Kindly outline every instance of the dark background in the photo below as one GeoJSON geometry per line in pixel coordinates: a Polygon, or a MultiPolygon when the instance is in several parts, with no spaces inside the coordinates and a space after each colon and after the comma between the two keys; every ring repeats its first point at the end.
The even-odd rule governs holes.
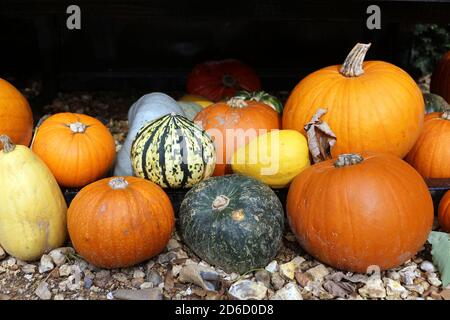
{"type": "Polygon", "coordinates": [[[303,76],[321,67],[341,63],[355,42],[373,42],[367,59],[381,59],[399,65],[416,77],[420,76],[411,56],[415,45],[414,26],[419,23],[450,24],[450,3],[446,1],[293,1],[286,2],[270,0],[228,1],[79,1],[69,2],[59,1],[1,0],[0,5],[0,77],[12,80],[17,87],[26,86],[31,79],[42,80],[42,99],[48,101],[59,91],[86,90],[140,90],[147,92],[158,90],[167,92],[184,90],[186,77],[193,65],[204,60],[231,58],[237,58],[253,66],[261,77],[265,90],[290,90],[303,76]],[[66,25],[66,8],[70,3],[81,6],[82,30],[67,30],[66,25]],[[366,7],[371,4],[379,4],[382,15],[382,30],[368,30],[366,26],[366,7]]]}

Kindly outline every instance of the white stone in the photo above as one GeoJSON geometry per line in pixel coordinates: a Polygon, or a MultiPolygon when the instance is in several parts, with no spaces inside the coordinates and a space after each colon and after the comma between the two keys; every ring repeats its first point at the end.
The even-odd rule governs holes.
{"type": "Polygon", "coordinates": [[[295,276],[296,266],[292,261],[291,262],[285,263],[280,265],[279,267],[280,271],[280,275],[284,278],[289,280],[293,280],[295,276]]]}
{"type": "Polygon", "coordinates": [[[145,282],[140,285],[140,289],[147,289],[155,287],[153,286],[155,285],[151,282],[145,282]]]}
{"type": "Polygon", "coordinates": [[[282,289],[278,290],[271,298],[271,300],[303,300],[300,289],[299,289],[298,285],[292,282],[287,283],[282,289]]]}
{"type": "Polygon", "coordinates": [[[66,255],[67,256],[69,254],[74,254],[75,252],[73,248],[69,247],[63,247],[52,250],[48,255],[53,259],[51,260],[58,266],[62,265],[67,259],[66,255]]]}
{"type": "Polygon", "coordinates": [[[170,239],[167,245],[167,250],[170,251],[174,250],[181,247],[180,243],[175,239],[171,238],[173,239],[170,239]]]}
{"type": "Polygon", "coordinates": [[[383,278],[386,287],[387,296],[392,296],[396,297],[405,298],[408,294],[408,290],[404,287],[398,281],[388,278],[383,278]]]}
{"type": "Polygon", "coordinates": [[[442,284],[441,280],[438,277],[436,273],[432,272],[427,274],[427,279],[430,284],[436,287],[440,287],[442,284]]]}
{"type": "Polygon", "coordinates": [[[16,263],[16,259],[12,257],[9,257],[9,258],[5,260],[2,262],[2,266],[5,268],[9,268],[15,265],[16,263]]]}
{"type": "Polygon", "coordinates": [[[56,294],[53,299],[56,300],[65,300],[64,295],[60,294],[56,294]]]}
{"type": "Polygon", "coordinates": [[[234,283],[230,288],[228,292],[230,296],[234,299],[239,300],[261,300],[265,298],[267,293],[267,288],[260,282],[256,282],[249,280],[241,280],[234,283]]]}
{"type": "Polygon", "coordinates": [[[70,275],[71,273],[71,266],[66,264],[64,264],[59,267],[59,274],[61,277],[65,277],[70,275]]]}
{"type": "Polygon", "coordinates": [[[26,265],[22,267],[22,271],[27,274],[31,274],[35,273],[36,269],[36,266],[32,264],[26,264],[26,265]]]}
{"type": "Polygon", "coordinates": [[[310,269],[306,271],[306,275],[310,276],[313,281],[319,281],[323,280],[323,278],[329,274],[329,272],[327,268],[322,264],[317,265],[317,266],[310,269]]]}
{"type": "Polygon", "coordinates": [[[365,285],[365,286],[359,289],[359,293],[364,297],[369,298],[385,298],[386,296],[386,290],[383,284],[383,282],[380,278],[379,275],[374,275],[370,277],[365,285]]]}
{"type": "Polygon", "coordinates": [[[437,270],[433,263],[432,263],[429,261],[425,260],[420,264],[420,268],[422,271],[429,272],[436,272],[437,270]]]}
{"type": "Polygon", "coordinates": [[[144,278],[145,277],[145,273],[142,271],[138,269],[139,270],[135,270],[133,274],[133,278],[136,279],[144,278]]]}
{"type": "Polygon", "coordinates": [[[412,265],[408,266],[399,271],[401,278],[402,282],[406,285],[413,285],[416,278],[420,276],[420,272],[417,269],[417,265],[412,265]]]}
{"type": "Polygon", "coordinates": [[[50,290],[48,288],[48,284],[45,282],[41,282],[35,291],[35,294],[42,300],[50,300],[52,295],[51,294],[50,290]]]}
{"type": "Polygon", "coordinates": [[[174,277],[177,277],[178,276],[180,272],[183,267],[182,265],[174,265],[172,268],[172,273],[174,277]]]}
{"type": "Polygon", "coordinates": [[[39,273],[44,273],[53,270],[55,266],[54,265],[50,256],[45,254],[41,257],[41,258],[39,266],[39,273]]]}
{"type": "Polygon", "coordinates": [[[274,260],[268,264],[265,268],[265,270],[266,270],[271,273],[277,272],[279,269],[278,262],[275,260],[274,260]]]}

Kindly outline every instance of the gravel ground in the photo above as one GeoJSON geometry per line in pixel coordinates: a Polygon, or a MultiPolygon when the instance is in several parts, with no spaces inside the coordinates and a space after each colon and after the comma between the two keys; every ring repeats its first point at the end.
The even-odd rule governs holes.
{"type": "MultiPolygon", "coordinates": [[[[368,274],[356,274],[342,272],[323,265],[304,252],[297,243],[293,235],[287,227],[282,247],[277,256],[266,268],[252,271],[245,275],[228,274],[203,262],[186,247],[175,232],[164,252],[150,260],[137,266],[124,269],[104,270],[94,267],[77,255],[68,242],[67,247],[55,249],[35,263],[27,263],[8,256],[0,247],[0,300],[17,299],[43,299],[47,300],[80,299],[137,299],[150,300],[173,299],[210,299],[214,300],[233,299],[397,299],[441,299],[450,300],[450,286],[443,289],[437,270],[431,262],[430,246],[426,245],[415,257],[396,269],[368,274]]],[[[113,134],[119,150],[127,131],[126,111],[131,104],[138,97],[126,97],[112,93],[101,92],[96,94],[86,93],[60,94],[51,104],[45,107],[45,113],[52,113],[66,111],[84,113],[101,118],[108,126],[113,134]]]]}

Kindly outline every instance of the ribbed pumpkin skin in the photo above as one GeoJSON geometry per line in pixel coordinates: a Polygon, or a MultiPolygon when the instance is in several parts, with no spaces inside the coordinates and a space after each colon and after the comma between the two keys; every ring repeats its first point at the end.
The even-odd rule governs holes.
{"type": "Polygon", "coordinates": [[[33,117],[31,109],[26,99],[15,87],[5,80],[0,78],[0,134],[8,135],[15,144],[29,146],[32,137],[33,123],[33,117]]]}
{"type": "Polygon", "coordinates": [[[231,172],[230,160],[236,150],[258,136],[280,127],[280,118],[277,112],[267,105],[263,103],[254,101],[244,101],[248,106],[240,108],[231,106],[226,102],[219,102],[204,109],[195,116],[194,122],[199,124],[212,138],[214,141],[217,157],[216,166],[214,172],[214,176],[224,175],[231,172]],[[242,138],[247,130],[250,130],[255,133],[242,138]]]}
{"type": "Polygon", "coordinates": [[[276,255],[281,245],[284,226],[284,215],[282,206],[277,196],[268,186],[252,178],[236,175],[228,175],[219,177],[213,177],[201,182],[190,190],[187,194],[181,205],[179,216],[179,230],[185,242],[200,258],[229,272],[243,273],[249,270],[266,266],[276,255]],[[221,211],[213,210],[212,206],[215,199],[222,194],[230,199],[228,206],[221,211]]]}
{"type": "Polygon", "coordinates": [[[215,154],[214,145],[210,137],[194,123],[182,116],[169,114],[145,125],[137,134],[131,148],[131,159],[134,172],[136,176],[150,180],[163,187],[178,188],[187,188],[191,187],[202,180],[212,175],[215,164],[215,154]]]}
{"type": "Polygon", "coordinates": [[[426,116],[423,130],[416,143],[405,159],[409,163],[424,177],[429,178],[450,178],[450,120],[446,120],[441,118],[442,113],[431,113],[426,116]]]}
{"type": "Polygon", "coordinates": [[[359,153],[368,151],[375,152],[390,153],[403,158],[413,146],[419,135],[422,128],[424,115],[424,101],[421,91],[414,81],[406,72],[391,64],[380,61],[369,61],[363,63],[364,74],[354,78],[342,76],[339,71],[340,66],[326,67],[307,76],[293,90],[285,106],[282,125],[284,129],[295,129],[305,134],[304,127],[316,113],[319,108],[324,108],[329,111],[321,118],[326,121],[337,136],[337,142],[332,151],[333,157],[345,153],[359,153]]]}
{"type": "Polygon", "coordinates": [[[45,120],[37,130],[33,141],[32,150],[45,162],[52,172],[60,185],[67,187],[82,187],[104,176],[113,165],[116,153],[114,139],[108,129],[98,120],[87,115],[71,113],[58,113],[45,120]],[[69,127],[70,124],[76,122],[82,123],[87,126],[85,132],[81,133],[74,133],[69,127]]]}
{"type": "Polygon", "coordinates": [[[82,189],[73,200],[68,211],[68,228],[71,240],[77,252],[93,265],[103,268],[115,268],[131,266],[146,260],[161,252],[165,247],[171,235],[174,225],[174,212],[169,198],[160,187],[149,181],[134,177],[124,177],[129,185],[124,189],[112,189],[109,183],[113,178],[106,178],[93,183],[82,189]]]}
{"type": "Polygon", "coordinates": [[[441,200],[438,210],[438,218],[439,224],[442,230],[446,232],[450,232],[450,191],[447,191],[443,198],[441,200]]]}
{"type": "Polygon", "coordinates": [[[441,96],[450,104],[450,51],[443,56],[436,66],[431,78],[430,89],[431,92],[437,94],[441,96]]]}
{"type": "Polygon", "coordinates": [[[261,86],[259,78],[252,68],[238,60],[230,59],[219,61],[209,61],[196,65],[188,76],[187,83],[187,90],[190,94],[203,96],[210,100],[216,102],[234,96],[236,92],[241,90],[254,91],[260,90],[261,86]]]}
{"type": "Polygon", "coordinates": [[[365,160],[359,164],[341,168],[334,167],[334,159],[318,163],[303,171],[295,178],[290,187],[287,200],[287,213],[291,227],[302,247],[317,259],[339,269],[355,272],[366,272],[369,266],[377,265],[383,270],[398,266],[413,256],[424,244],[431,229],[433,221],[433,203],[427,187],[421,176],[403,160],[389,154],[362,154],[365,160]]]}
{"type": "Polygon", "coordinates": [[[53,175],[41,159],[25,146],[17,145],[14,150],[8,153],[0,152],[0,245],[11,255],[23,261],[32,261],[37,260],[45,253],[55,248],[62,246],[66,239],[67,232],[66,223],[67,206],[61,191],[53,175]]]}

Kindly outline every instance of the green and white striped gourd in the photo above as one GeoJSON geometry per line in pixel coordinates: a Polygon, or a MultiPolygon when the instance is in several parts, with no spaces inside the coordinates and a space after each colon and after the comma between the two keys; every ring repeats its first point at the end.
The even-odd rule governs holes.
{"type": "Polygon", "coordinates": [[[135,175],[149,180],[159,185],[164,188],[189,188],[206,178],[212,175],[215,165],[215,151],[213,142],[207,133],[198,126],[188,119],[182,116],[173,113],[164,116],[145,125],[137,134],[131,148],[131,159],[133,170],[135,175]]]}
{"type": "Polygon", "coordinates": [[[245,100],[251,100],[263,103],[271,107],[276,111],[281,114],[283,111],[283,105],[281,101],[279,99],[272,95],[264,91],[258,91],[252,92],[244,91],[240,91],[234,96],[245,100]]]}

